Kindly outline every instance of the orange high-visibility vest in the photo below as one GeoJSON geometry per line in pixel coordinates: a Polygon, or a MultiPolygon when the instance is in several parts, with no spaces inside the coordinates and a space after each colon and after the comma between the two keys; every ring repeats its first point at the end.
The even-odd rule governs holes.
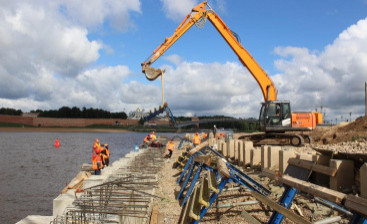
{"type": "Polygon", "coordinates": [[[174,143],[172,142],[173,143],[169,143],[167,147],[168,150],[173,152],[174,150],[174,143]]]}
{"type": "Polygon", "coordinates": [[[93,156],[92,159],[92,169],[94,170],[98,170],[97,160],[97,156],[93,156]]]}
{"type": "Polygon", "coordinates": [[[200,137],[195,135],[193,139],[193,143],[194,145],[198,145],[202,142],[201,141],[200,137]]]}

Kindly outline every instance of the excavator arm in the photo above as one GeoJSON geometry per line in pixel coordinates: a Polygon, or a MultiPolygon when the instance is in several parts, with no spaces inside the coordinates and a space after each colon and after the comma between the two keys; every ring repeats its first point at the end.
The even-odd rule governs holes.
{"type": "Polygon", "coordinates": [[[190,12],[176,29],[174,33],[171,37],[166,38],[164,42],[158,47],[146,61],[142,63],[142,71],[148,80],[154,80],[163,74],[164,70],[154,68],[150,66],[152,64],[172,46],[183,34],[195,24],[203,22],[207,19],[211,22],[227,43],[232,49],[238,57],[241,62],[249,71],[253,76],[261,88],[263,95],[265,101],[273,101],[277,100],[277,91],[271,79],[250,54],[239,42],[228,27],[220,17],[208,6],[207,2],[206,0],[193,8],[191,14],[190,12]]]}

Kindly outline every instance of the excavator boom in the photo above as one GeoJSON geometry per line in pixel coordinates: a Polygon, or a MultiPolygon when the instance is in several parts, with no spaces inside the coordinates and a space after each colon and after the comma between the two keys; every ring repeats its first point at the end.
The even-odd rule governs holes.
{"type": "Polygon", "coordinates": [[[238,57],[241,62],[249,71],[253,76],[261,88],[263,95],[265,101],[272,101],[277,100],[277,91],[271,79],[250,54],[239,42],[225,23],[208,5],[206,0],[193,8],[191,14],[190,12],[176,29],[173,35],[165,39],[165,40],[151,55],[146,61],[142,63],[142,72],[145,73],[147,79],[153,81],[161,75],[163,74],[164,70],[152,68],[151,65],[173,45],[183,34],[195,24],[203,22],[207,19],[211,22],[227,43],[232,49],[238,57]]]}

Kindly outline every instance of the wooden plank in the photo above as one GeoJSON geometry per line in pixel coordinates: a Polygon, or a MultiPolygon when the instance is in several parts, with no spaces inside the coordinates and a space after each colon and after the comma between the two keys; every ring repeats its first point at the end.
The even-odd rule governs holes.
{"type": "Polygon", "coordinates": [[[346,208],[353,210],[365,216],[367,216],[367,199],[359,197],[350,194],[346,196],[344,204],[346,208]]]}
{"type": "Polygon", "coordinates": [[[285,208],[276,202],[254,191],[251,192],[251,193],[253,197],[272,208],[274,210],[280,213],[292,221],[299,224],[311,224],[311,223],[300,216],[294,213],[290,210],[286,208],[285,208]]]}
{"type": "Polygon", "coordinates": [[[241,213],[241,217],[242,215],[248,223],[253,224],[261,224],[261,222],[260,222],[252,216],[252,215],[245,211],[242,211],[241,213]]]}
{"type": "Polygon", "coordinates": [[[346,195],[343,193],[323,187],[304,181],[291,177],[287,175],[285,175],[277,179],[278,181],[289,186],[294,187],[301,191],[308,193],[314,196],[318,196],[319,197],[338,204],[341,204],[346,195]]]}
{"type": "Polygon", "coordinates": [[[291,158],[288,160],[288,164],[307,169],[320,173],[331,176],[335,176],[337,172],[337,169],[322,165],[313,163],[314,162],[299,159],[295,158],[291,158]]]}

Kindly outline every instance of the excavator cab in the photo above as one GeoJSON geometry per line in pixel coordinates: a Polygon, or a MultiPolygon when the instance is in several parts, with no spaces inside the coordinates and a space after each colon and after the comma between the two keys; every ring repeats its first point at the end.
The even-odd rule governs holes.
{"type": "Polygon", "coordinates": [[[262,107],[261,107],[259,120],[260,124],[260,130],[263,131],[267,132],[276,131],[281,131],[291,127],[291,112],[290,105],[289,101],[268,101],[263,103],[262,102],[262,107]]]}

